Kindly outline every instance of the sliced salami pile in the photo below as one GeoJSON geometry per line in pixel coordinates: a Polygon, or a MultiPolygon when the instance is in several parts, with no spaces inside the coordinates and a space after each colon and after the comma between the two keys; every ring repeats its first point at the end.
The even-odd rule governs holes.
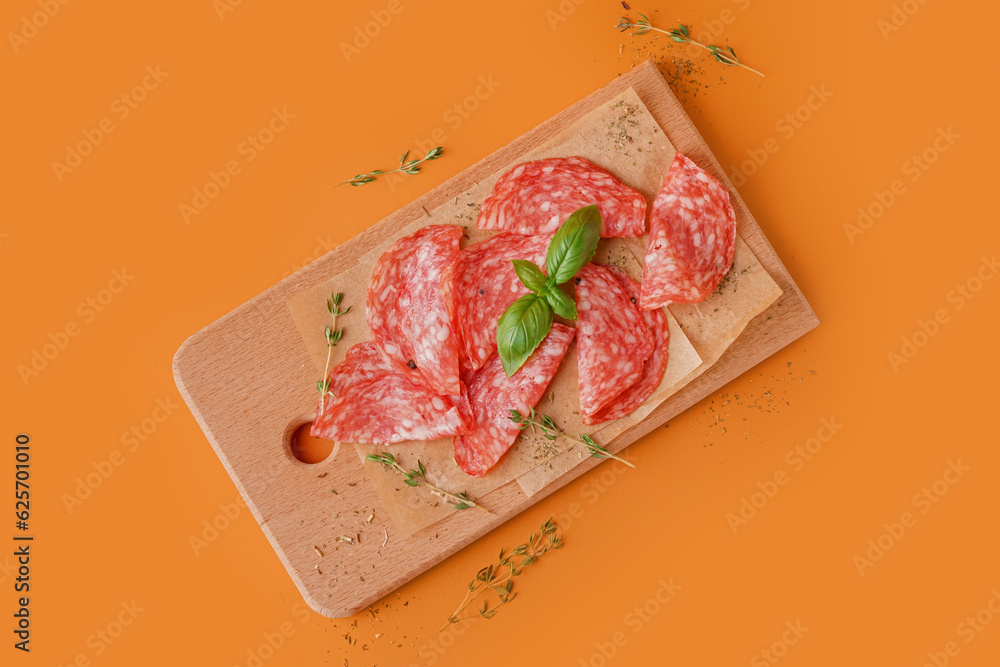
{"type": "MultiPolygon", "coordinates": [[[[652,352],[642,365],[639,376],[633,384],[625,389],[591,417],[588,423],[595,424],[626,416],[639,407],[659,386],[664,374],[668,360],[669,329],[666,317],[661,309],[642,310],[642,316],[652,336],[652,352]]],[[[633,304],[638,302],[641,287],[617,268],[609,267],[610,271],[618,281],[633,304]]]]}
{"type": "Polygon", "coordinates": [[[640,302],[644,309],[654,309],[673,303],[693,303],[703,301],[718,285],[732,265],[735,247],[736,221],[727,191],[719,182],[685,156],[677,153],[652,207],[640,302]]]}
{"type": "Polygon", "coordinates": [[[340,442],[371,444],[388,444],[412,440],[427,440],[469,432],[471,425],[469,408],[465,396],[440,396],[430,389],[413,383],[408,376],[398,372],[386,362],[373,343],[360,343],[349,350],[344,361],[333,368],[329,376],[331,396],[326,397],[324,406],[310,428],[313,436],[340,442]]]}
{"type": "Polygon", "coordinates": [[[451,225],[431,225],[397,241],[379,259],[374,269],[366,300],[366,319],[375,343],[388,362],[401,373],[441,395],[460,395],[457,341],[442,286],[442,276],[458,255],[462,229],[451,225]]]}
{"type": "MultiPolygon", "coordinates": [[[[645,232],[646,199],[606,170],[580,157],[551,158],[520,164],[501,176],[480,209],[478,228],[501,233],[460,250],[463,229],[450,225],[430,225],[392,244],[375,265],[366,296],[366,319],[373,341],[354,345],[328,375],[329,392],[312,426],[313,435],[341,442],[383,444],[453,437],[454,459],[463,472],[476,477],[486,474],[512,446],[522,431],[510,418],[511,409],[526,414],[542,399],[575,337],[577,348],[580,415],[584,424],[593,425],[627,416],[644,403],[660,387],[668,361],[669,328],[663,305],[702,301],[715,289],[732,265],[735,246],[735,215],[725,187],[678,152],[652,206],[648,243],[641,286],[617,268],[586,262],[571,281],[572,271],[593,257],[597,224],[593,204],[601,213],[601,237],[642,236],[645,232]],[[538,296],[523,301],[504,318],[503,354],[518,355],[510,341],[542,341],[519,369],[507,358],[509,378],[497,349],[498,322],[510,305],[528,293],[510,261],[527,260],[538,267],[518,263],[523,278],[538,296]],[[575,288],[576,328],[553,322],[552,312],[571,318],[574,310],[556,281],[575,288]],[[550,243],[555,243],[550,260],[556,275],[549,283],[544,267],[550,243]],[[572,214],[587,206],[560,235],[553,236],[572,214]]],[[[519,363],[530,346],[522,345],[519,363]]]]}
{"type": "Polygon", "coordinates": [[[468,379],[468,392],[474,423],[472,433],[457,437],[454,442],[454,457],[460,468],[476,478],[484,475],[514,443],[520,432],[518,425],[509,419],[510,410],[514,409],[526,414],[537,404],[556,372],[574,336],[574,330],[556,322],[548,335],[518,372],[510,378],[506,376],[499,356],[495,354],[468,379]]]}
{"type": "Polygon", "coordinates": [[[596,203],[603,219],[601,237],[642,236],[645,232],[646,201],[640,193],[626,186],[610,172],[582,158],[569,157],[565,158],[550,158],[519,165],[499,178],[491,193],[482,204],[477,224],[480,229],[504,231],[528,235],[533,234],[552,235],[575,210],[596,203]]]}
{"type": "Polygon", "coordinates": [[[471,412],[464,387],[459,380],[457,340],[452,326],[451,313],[441,279],[457,258],[462,229],[447,224],[426,227],[394,243],[377,261],[366,297],[366,319],[374,341],[355,345],[329,374],[329,392],[311,428],[312,435],[341,442],[380,444],[454,436],[471,431],[471,412]]]}
{"type": "Polygon", "coordinates": [[[528,291],[517,278],[511,260],[516,259],[528,260],[543,268],[549,238],[541,236],[523,236],[515,234],[500,234],[462,250],[446,275],[444,282],[452,309],[453,320],[458,334],[458,351],[462,371],[475,371],[481,367],[497,348],[496,335],[498,320],[509,305],[528,291]]]}
{"type": "Polygon", "coordinates": [[[577,341],[580,403],[582,419],[585,424],[597,423],[599,412],[625,389],[635,384],[642,374],[645,362],[653,353],[654,337],[640,309],[615,273],[605,266],[588,264],[577,273],[576,299],[579,316],[577,341]]]}

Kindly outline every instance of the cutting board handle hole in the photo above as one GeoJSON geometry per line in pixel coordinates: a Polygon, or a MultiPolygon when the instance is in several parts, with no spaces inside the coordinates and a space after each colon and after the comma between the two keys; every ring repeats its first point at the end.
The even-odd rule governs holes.
{"type": "Polygon", "coordinates": [[[312,421],[303,422],[299,419],[291,423],[288,428],[287,445],[292,456],[300,462],[308,464],[315,464],[325,461],[333,453],[337,443],[312,436],[310,432],[312,421]]]}

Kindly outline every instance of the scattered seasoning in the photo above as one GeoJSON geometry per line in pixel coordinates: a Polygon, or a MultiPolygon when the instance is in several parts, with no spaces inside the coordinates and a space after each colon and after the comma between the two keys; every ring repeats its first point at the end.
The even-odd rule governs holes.
{"type": "MultiPolygon", "coordinates": [[[[531,455],[532,460],[540,462],[545,461],[564,451],[558,446],[557,442],[541,435],[535,434],[529,439],[526,434],[521,436],[521,440],[529,444],[534,448],[531,455]]],[[[517,447],[520,448],[520,441],[517,447]]]]}
{"type": "MultiPolygon", "coordinates": [[[[478,220],[480,208],[480,203],[476,202],[469,202],[464,206],[466,206],[465,210],[460,210],[454,217],[464,221],[475,222],[478,220]]],[[[458,196],[454,201],[457,206],[458,200],[458,196]]],[[[467,229],[464,226],[463,229],[467,229]]]]}
{"type": "Polygon", "coordinates": [[[718,285],[712,293],[714,295],[721,295],[731,287],[734,294],[738,291],[739,277],[747,275],[752,269],[756,268],[757,263],[755,262],[748,266],[737,272],[735,265],[727,272],[718,285]]]}
{"type": "Polygon", "coordinates": [[[630,30],[632,35],[642,35],[650,31],[655,31],[666,35],[675,43],[690,44],[707,50],[716,61],[725,65],[741,67],[762,77],[764,74],[742,63],[731,46],[722,47],[704,44],[695,40],[691,39],[688,27],[678,22],[678,27],[668,31],[652,26],[650,21],[645,15],[640,13],[640,20],[633,23],[626,17],[621,17],[619,23],[616,27],[622,32],[630,30]]]}
{"type": "Polygon", "coordinates": [[[374,515],[375,514],[370,514],[367,519],[367,523],[371,523],[373,519],[374,515]]]}
{"type": "Polygon", "coordinates": [[[638,105],[629,104],[621,100],[611,107],[619,111],[614,121],[609,125],[606,135],[613,143],[615,147],[627,157],[631,156],[629,148],[635,142],[630,130],[638,126],[639,122],[635,118],[641,111],[638,105]]]}
{"type": "Polygon", "coordinates": [[[565,431],[557,425],[549,415],[538,416],[532,407],[529,415],[525,416],[516,410],[510,410],[510,420],[518,424],[522,431],[529,428],[534,432],[536,428],[541,430],[541,434],[546,440],[554,441],[560,437],[583,446],[587,448],[593,458],[604,459],[608,458],[616,460],[634,469],[634,464],[612,453],[604,447],[596,442],[587,434],[582,434],[577,438],[567,435],[565,431]]]}
{"type": "Polygon", "coordinates": [[[324,554],[321,549],[317,546],[313,546],[314,551],[322,558],[324,554]]]}
{"type": "MultiPolygon", "coordinates": [[[[698,109],[698,104],[693,100],[710,87],[706,72],[699,62],[678,53],[670,39],[659,34],[654,34],[650,36],[634,42],[635,48],[624,51],[624,43],[619,46],[619,60],[627,59],[631,69],[647,60],[652,59],[677,97],[689,108],[698,109]]],[[[726,85],[726,79],[720,75],[716,85],[726,85]]]]}

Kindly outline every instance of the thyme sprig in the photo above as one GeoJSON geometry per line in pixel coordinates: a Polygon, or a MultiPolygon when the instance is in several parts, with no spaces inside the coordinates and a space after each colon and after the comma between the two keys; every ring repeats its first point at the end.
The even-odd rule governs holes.
{"type": "Polygon", "coordinates": [[[366,456],[367,460],[382,464],[402,476],[406,485],[413,487],[424,486],[432,493],[452,504],[455,509],[461,510],[473,507],[492,514],[489,510],[473,501],[465,492],[459,493],[453,493],[445,490],[429,482],[426,477],[426,469],[423,463],[418,460],[416,469],[407,470],[399,464],[391,453],[383,452],[379,454],[371,454],[366,456]]]}
{"type": "Polygon", "coordinates": [[[691,38],[688,27],[678,22],[678,28],[666,30],[653,26],[646,15],[640,13],[640,20],[633,23],[626,17],[621,17],[616,27],[622,32],[632,30],[632,35],[641,35],[652,30],[665,34],[675,42],[695,45],[708,51],[715,60],[725,65],[741,67],[764,78],[763,73],[742,63],[731,46],[721,47],[714,45],[703,44],[691,38]]]}
{"type": "Polygon", "coordinates": [[[350,306],[343,310],[339,310],[343,299],[343,292],[332,293],[327,302],[326,307],[332,318],[332,324],[325,327],[324,333],[328,348],[328,351],[324,373],[323,380],[317,381],[316,386],[317,390],[320,394],[320,416],[325,412],[325,399],[327,395],[335,395],[330,390],[331,382],[329,375],[333,347],[340,341],[343,333],[343,328],[337,328],[337,317],[347,314],[351,310],[350,306]]]}
{"type": "Polygon", "coordinates": [[[367,184],[376,180],[378,176],[394,173],[401,173],[409,175],[415,175],[421,172],[420,165],[427,161],[435,160],[442,156],[444,148],[439,146],[430,150],[423,158],[408,160],[409,153],[408,149],[400,158],[399,167],[395,169],[387,171],[377,169],[367,173],[359,174],[344,182],[337,184],[335,188],[346,184],[355,187],[367,184]]]}
{"type": "Polygon", "coordinates": [[[460,616],[477,598],[492,590],[498,595],[498,601],[491,607],[486,599],[478,609],[477,615],[485,619],[491,619],[497,612],[499,607],[512,601],[517,594],[513,590],[513,579],[521,574],[524,569],[536,561],[550,549],[560,549],[563,545],[563,537],[557,533],[558,527],[552,517],[542,524],[540,531],[533,533],[528,541],[512,550],[509,555],[505,555],[505,550],[501,549],[498,556],[498,562],[482,568],[468,585],[465,597],[457,609],[448,618],[442,630],[455,623],[475,617],[475,614],[460,616]]]}
{"type": "Polygon", "coordinates": [[[558,426],[549,415],[538,415],[532,407],[529,416],[525,416],[516,410],[510,410],[510,420],[518,424],[522,431],[531,427],[533,431],[537,428],[541,430],[542,436],[548,440],[553,441],[561,437],[586,447],[593,458],[604,459],[610,458],[618,461],[634,469],[634,464],[616,455],[597,443],[587,434],[581,434],[579,440],[567,434],[564,429],[558,426]]]}

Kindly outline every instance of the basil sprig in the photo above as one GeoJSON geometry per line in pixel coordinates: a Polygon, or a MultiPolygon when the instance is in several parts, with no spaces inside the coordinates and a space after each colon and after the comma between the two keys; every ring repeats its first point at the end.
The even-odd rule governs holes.
{"type": "Polygon", "coordinates": [[[601,216],[596,204],[578,209],[563,223],[550,242],[546,257],[547,276],[536,264],[526,260],[511,260],[518,278],[530,293],[521,297],[509,306],[500,318],[497,330],[497,345],[505,373],[509,377],[515,374],[550,331],[553,320],[553,313],[566,319],[576,320],[578,315],[575,302],[557,286],[570,281],[581,268],[593,258],[600,238],[601,216]]]}

